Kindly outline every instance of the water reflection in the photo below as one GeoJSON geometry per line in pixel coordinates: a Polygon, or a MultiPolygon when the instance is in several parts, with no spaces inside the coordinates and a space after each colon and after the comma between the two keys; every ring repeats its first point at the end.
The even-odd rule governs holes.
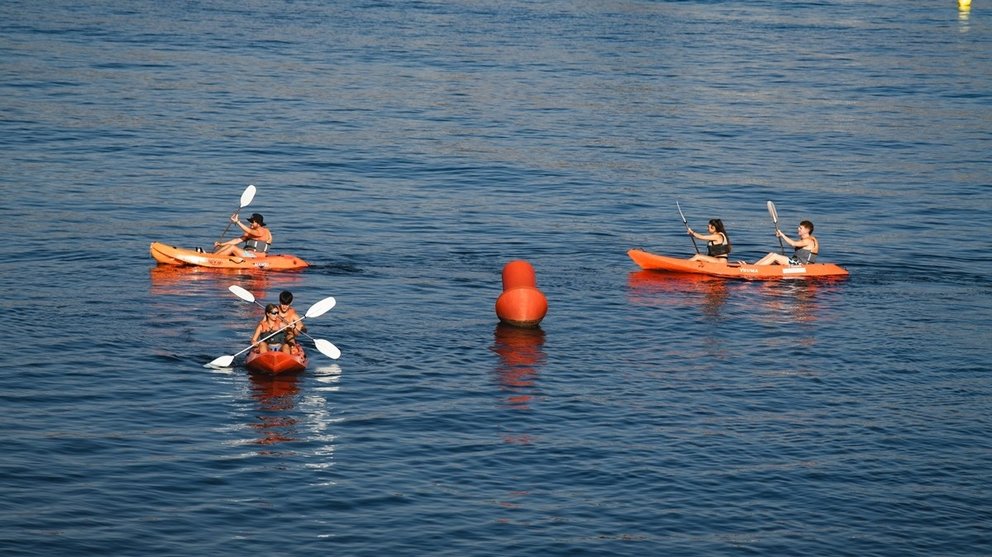
{"type": "Polygon", "coordinates": [[[958,11],[959,21],[959,28],[960,32],[965,33],[969,31],[969,23],[971,4],[970,0],[959,0],[958,6],[959,12],[958,11]]]}
{"type": "Polygon", "coordinates": [[[630,301],[635,304],[661,307],[678,306],[701,307],[704,316],[715,321],[721,320],[723,309],[727,301],[729,293],[726,279],[722,279],[693,274],[666,273],[653,271],[642,270],[628,274],[628,296],[630,301]]]}
{"type": "Polygon", "coordinates": [[[494,343],[491,349],[498,355],[500,359],[495,371],[501,390],[507,393],[506,403],[508,407],[518,410],[528,410],[533,397],[539,372],[546,359],[543,349],[545,334],[541,328],[521,328],[499,323],[494,332],[494,343]]]}
{"type": "Polygon", "coordinates": [[[159,265],[150,268],[151,294],[156,295],[188,295],[190,290],[225,289],[232,284],[237,284],[251,292],[259,299],[264,299],[270,289],[275,290],[289,289],[302,280],[302,274],[291,272],[261,272],[253,270],[214,269],[199,267],[159,265]]]}
{"type": "Polygon", "coordinates": [[[160,265],[150,268],[151,294],[156,295],[183,295],[188,294],[191,288],[202,290],[216,286],[226,288],[227,285],[237,283],[251,290],[268,288],[268,275],[263,273],[247,273],[237,270],[212,269],[193,267],[165,266],[160,265]]]}
{"type": "MultiPolygon", "coordinates": [[[[258,432],[258,438],[255,443],[264,447],[295,440],[298,433],[298,420],[292,415],[299,390],[300,374],[269,375],[253,373],[249,374],[251,395],[258,405],[258,422],[249,425],[258,432]]],[[[262,454],[271,454],[272,450],[264,450],[262,454]]]]}
{"type": "Polygon", "coordinates": [[[316,381],[324,385],[326,385],[319,390],[335,391],[339,390],[338,384],[340,380],[342,372],[342,368],[337,363],[332,363],[312,369],[312,373],[316,381]]]}
{"type": "Polygon", "coordinates": [[[803,324],[811,324],[822,318],[824,310],[822,303],[824,294],[834,291],[838,282],[826,280],[809,281],[779,281],[763,283],[763,296],[765,303],[771,314],[781,320],[803,324]]]}

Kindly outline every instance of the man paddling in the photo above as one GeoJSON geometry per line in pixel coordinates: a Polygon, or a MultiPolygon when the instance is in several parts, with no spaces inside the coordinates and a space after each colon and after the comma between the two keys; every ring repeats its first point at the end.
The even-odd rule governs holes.
{"type": "Polygon", "coordinates": [[[793,265],[814,263],[819,251],[818,240],[811,235],[815,227],[810,220],[804,220],[797,227],[799,238],[795,241],[776,228],[776,235],[794,248],[795,252],[792,258],[776,253],[769,253],[754,264],[756,265],[793,265]]]}
{"type": "Polygon", "coordinates": [[[272,233],[265,227],[263,215],[254,212],[248,220],[248,225],[243,224],[236,213],[231,216],[232,223],[236,223],[244,232],[243,236],[224,242],[215,242],[215,255],[224,256],[234,255],[243,258],[265,257],[273,240],[272,233]],[[244,249],[237,246],[244,241],[244,249]]]}
{"type": "Polygon", "coordinates": [[[278,306],[280,314],[287,323],[296,322],[294,329],[298,332],[306,332],[306,326],[293,306],[292,308],[293,294],[289,291],[282,291],[279,296],[279,302],[278,306]]]}

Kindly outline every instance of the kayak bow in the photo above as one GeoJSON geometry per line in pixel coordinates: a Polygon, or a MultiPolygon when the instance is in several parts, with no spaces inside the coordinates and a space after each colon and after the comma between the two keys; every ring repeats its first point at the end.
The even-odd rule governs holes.
{"type": "Polygon", "coordinates": [[[308,363],[307,356],[301,345],[298,348],[299,352],[295,354],[272,350],[262,353],[251,351],[245,360],[245,364],[248,369],[252,371],[273,374],[279,374],[304,371],[308,363]]]}

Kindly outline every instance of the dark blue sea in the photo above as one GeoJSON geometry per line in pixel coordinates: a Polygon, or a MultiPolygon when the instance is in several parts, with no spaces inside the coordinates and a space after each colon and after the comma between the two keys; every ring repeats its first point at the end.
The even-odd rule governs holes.
{"type": "Polygon", "coordinates": [[[7,0],[0,2],[0,284],[6,349],[0,361],[0,554],[7,556],[94,555],[492,556],[974,556],[992,553],[992,4],[960,9],[955,1],[584,0],[422,1],[219,0],[210,2],[7,0]],[[695,253],[675,203],[697,231],[711,218],[723,219],[740,260],[780,250],[765,202],[772,200],[787,233],[802,219],[814,221],[821,257],[851,271],[844,280],[764,282],[698,279],[641,271],[625,254],[632,247],[685,258],[695,253]],[[267,303],[291,289],[300,311],[330,295],[337,307],[308,321],[310,333],[341,348],[337,361],[312,350],[307,372],[275,379],[203,364],[246,347],[261,310],[227,291],[235,283],[267,303]],[[151,242],[208,247],[221,236],[249,183],[258,193],[243,213],[260,212],[276,237],[273,251],[294,254],[313,263],[301,273],[246,273],[157,267],[147,251],[151,242]],[[499,327],[494,308],[506,262],[531,261],[550,310],[536,331],[499,327]]]}

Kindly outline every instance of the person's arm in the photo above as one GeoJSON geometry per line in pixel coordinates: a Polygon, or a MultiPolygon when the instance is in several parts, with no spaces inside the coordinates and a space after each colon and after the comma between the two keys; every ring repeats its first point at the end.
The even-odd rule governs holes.
{"type": "Polygon", "coordinates": [[[799,248],[804,248],[812,250],[814,243],[812,239],[809,238],[805,239],[800,239],[790,244],[794,247],[799,248]]]}
{"type": "Polygon", "coordinates": [[[797,243],[790,238],[785,234],[785,233],[778,229],[777,233],[778,237],[782,239],[788,244],[793,247],[795,247],[797,243]]]}
{"type": "Polygon", "coordinates": [[[305,330],[305,326],[298,313],[293,309],[291,314],[286,316],[288,322],[294,322],[293,327],[296,331],[301,332],[305,330]]]}
{"type": "Polygon", "coordinates": [[[260,240],[265,241],[266,237],[265,232],[261,230],[254,230],[249,228],[245,230],[245,234],[242,236],[242,240],[260,240]]]}
{"type": "Polygon", "coordinates": [[[240,219],[237,213],[231,214],[230,220],[234,223],[245,232],[249,232],[250,228],[240,221],[240,219]]]}
{"type": "Polygon", "coordinates": [[[809,247],[813,245],[813,241],[810,239],[801,239],[793,240],[783,233],[784,232],[779,231],[780,237],[793,248],[804,248],[809,247]]]}
{"type": "Polygon", "coordinates": [[[261,321],[256,327],[251,340],[251,343],[253,346],[257,344],[259,339],[261,335],[262,327],[261,321]]]}
{"type": "Polygon", "coordinates": [[[694,237],[701,240],[722,243],[723,238],[719,233],[710,235],[708,234],[701,234],[697,233],[690,228],[688,231],[689,234],[694,237]]]}

